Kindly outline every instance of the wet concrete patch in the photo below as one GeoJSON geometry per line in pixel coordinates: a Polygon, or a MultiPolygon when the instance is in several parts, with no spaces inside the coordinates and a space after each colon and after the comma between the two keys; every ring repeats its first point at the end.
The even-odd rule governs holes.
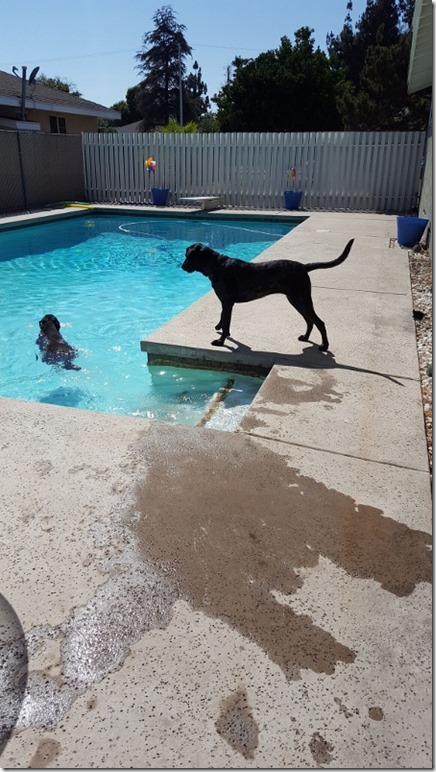
{"type": "Polygon", "coordinates": [[[247,414],[241,420],[239,429],[249,433],[264,428],[268,429],[271,424],[271,416],[277,416],[283,421],[285,411],[287,416],[297,413],[299,406],[310,403],[321,403],[326,410],[332,410],[333,403],[340,403],[344,394],[337,390],[335,377],[331,374],[320,369],[311,371],[311,383],[308,378],[304,379],[304,369],[296,370],[299,375],[291,378],[283,376],[284,370],[276,367],[271,370],[247,414]]]}
{"type": "Polygon", "coordinates": [[[306,403],[324,403],[328,405],[341,402],[343,394],[338,388],[337,379],[330,373],[324,370],[315,368],[310,371],[310,378],[305,378],[305,371],[301,368],[296,375],[291,378],[282,376],[286,371],[277,367],[271,371],[268,378],[262,386],[261,396],[263,401],[272,402],[276,405],[296,406],[306,403]]]}
{"type": "Polygon", "coordinates": [[[418,582],[431,582],[430,534],[412,529],[383,515],[379,509],[356,503],[352,498],[303,475],[287,464],[286,458],[263,447],[252,438],[242,435],[225,435],[212,431],[171,431],[161,426],[149,428],[143,446],[148,468],[146,479],[138,484],[136,508],[140,515],[136,527],[144,558],[173,574],[181,595],[197,609],[225,621],[245,636],[259,645],[290,679],[298,677],[301,668],[332,674],[338,662],[352,663],[357,652],[343,645],[328,632],[313,623],[309,616],[297,614],[276,600],[272,591],[291,594],[303,584],[297,569],[316,565],[320,555],[325,556],[355,577],[372,578],[386,590],[398,596],[410,595],[418,582]]]}
{"type": "Polygon", "coordinates": [[[334,750],[333,746],[323,738],[319,732],[315,732],[312,736],[309,746],[313,757],[318,767],[330,764],[334,758],[331,752],[334,750]]]}
{"type": "Polygon", "coordinates": [[[215,724],[217,732],[228,742],[232,749],[240,753],[247,759],[253,759],[255,751],[258,745],[258,727],[248,703],[248,696],[245,689],[239,689],[228,697],[222,701],[220,715],[215,724]]]}
{"type": "Polygon", "coordinates": [[[47,738],[40,741],[34,754],[29,763],[29,769],[40,769],[45,768],[50,765],[52,766],[61,750],[60,743],[50,738],[47,738]]]}
{"type": "Polygon", "coordinates": [[[368,711],[368,715],[372,720],[379,721],[383,720],[384,716],[384,713],[381,707],[376,706],[374,707],[370,707],[368,711]]]}
{"type": "MultiPolygon", "coordinates": [[[[31,630],[28,635],[30,654],[38,655],[40,660],[46,659],[51,664],[44,669],[32,669],[29,674],[27,686],[17,727],[18,731],[31,727],[54,729],[80,694],[93,684],[100,681],[110,673],[122,667],[133,643],[147,630],[165,628],[171,620],[174,603],[178,593],[164,571],[158,571],[136,556],[131,545],[118,563],[118,567],[123,563],[123,570],[109,577],[106,583],[97,589],[95,595],[86,605],[73,610],[70,616],[56,628],[45,626],[31,630]],[[59,639],[59,661],[54,661],[52,648],[49,643],[59,639]]],[[[89,703],[88,710],[94,709],[96,705],[89,703]]]]}
{"type": "Polygon", "coordinates": [[[147,630],[166,627],[171,618],[173,604],[177,596],[175,589],[162,572],[158,573],[153,567],[145,565],[140,568],[132,562],[131,567],[119,576],[112,578],[96,592],[95,597],[85,606],[74,611],[63,627],[66,636],[62,648],[64,683],[76,689],[85,688],[122,666],[132,644],[147,630]]]}
{"type": "Polygon", "coordinates": [[[339,706],[339,712],[344,715],[348,719],[352,717],[356,714],[359,714],[359,710],[356,708],[352,711],[344,704],[340,698],[336,697],[334,699],[335,703],[339,706]]]}
{"type": "Polygon", "coordinates": [[[311,447],[343,455],[402,466],[428,472],[428,462],[425,443],[422,442],[422,408],[419,381],[407,379],[398,380],[380,372],[355,368],[326,359],[326,365],[312,368],[275,366],[267,377],[240,424],[239,431],[263,436],[304,447],[311,447]]]}

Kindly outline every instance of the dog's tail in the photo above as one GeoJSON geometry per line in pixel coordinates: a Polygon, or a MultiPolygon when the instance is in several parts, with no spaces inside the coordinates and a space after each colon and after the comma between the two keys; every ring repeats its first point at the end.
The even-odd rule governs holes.
{"type": "Polygon", "coordinates": [[[305,268],[307,272],[319,269],[329,268],[334,267],[342,263],[347,257],[349,253],[354,242],[354,239],[351,239],[347,244],[344,250],[340,256],[334,260],[329,262],[320,262],[305,264],[305,268]]]}

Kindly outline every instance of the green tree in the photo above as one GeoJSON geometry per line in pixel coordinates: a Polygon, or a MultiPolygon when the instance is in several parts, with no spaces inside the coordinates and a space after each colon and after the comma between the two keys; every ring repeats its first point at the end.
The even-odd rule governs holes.
{"type": "Polygon", "coordinates": [[[197,62],[198,61],[194,61],[193,68],[193,72],[188,75],[183,82],[184,121],[198,121],[208,110],[210,106],[210,102],[207,93],[207,85],[203,82],[201,70],[197,62]]]}
{"type": "Polygon", "coordinates": [[[332,68],[337,72],[341,85],[336,103],[346,130],[369,130],[424,129],[427,122],[429,105],[421,96],[407,94],[407,80],[411,41],[411,24],[413,16],[414,0],[367,0],[366,8],[353,29],[351,20],[352,2],[348,1],[344,26],[340,34],[335,37],[332,32],[326,39],[332,68]]]}
{"type": "Polygon", "coordinates": [[[144,34],[142,48],[135,57],[139,63],[137,67],[144,77],[140,84],[140,95],[138,101],[138,106],[144,125],[144,130],[148,130],[167,125],[171,118],[180,120],[179,109],[179,79],[185,77],[186,69],[184,61],[186,57],[191,55],[191,48],[186,41],[184,34],[186,27],[176,21],[175,14],[170,6],[164,6],[154,14],[153,20],[155,27],[152,31],[144,34]]]}
{"type": "Polygon", "coordinates": [[[340,118],[336,107],[337,85],[339,79],[331,69],[328,58],[319,48],[314,49],[313,29],[303,27],[295,32],[295,45],[291,44],[289,37],[282,37],[279,48],[261,54],[255,59],[236,58],[233,63],[234,71],[233,77],[212,100],[218,105],[217,118],[222,131],[301,131],[332,130],[340,128],[340,118]]]}
{"type": "Polygon", "coordinates": [[[121,114],[121,120],[120,125],[126,125],[141,120],[141,115],[138,108],[138,101],[140,93],[140,86],[138,85],[128,89],[126,93],[126,98],[112,105],[111,109],[118,110],[121,114]]]}
{"type": "Polygon", "coordinates": [[[374,45],[367,49],[364,66],[361,75],[359,89],[347,89],[338,101],[338,107],[343,117],[345,128],[351,130],[403,130],[424,129],[428,121],[429,102],[419,96],[407,94],[407,79],[410,49],[410,42],[404,34],[395,45],[388,46],[374,45]]]}
{"type": "Polygon", "coordinates": [[[216,133],[220,131],[220,127],[218,119],[216,113],[208,112],[201,116],[198,122],[198,128],[200,133],[216,133]]]}
{"type": "Polygon", "coordinates": [[[36,79],[37,82],[50,88],[54,89],[80,97],[83,95],[78,91],[75,84],[65,79],[58,76],[50,77],[46,76],[45,74],[41,73],[36,79]]]}
{"type": "Polygon", "coordinates": [[[327,46],[332,66],[342,72],[355,88],[359,88],[361,74],[363,69],[368,48],[375,45],[388,46],[397,44],[399,36],[399,15],[396,0],[367,0],[366,9],[357,22],[353,32],[351,15],[352,7],[352,0],[347,1],[347,13],[342,31],[336,37],[331,32],[327,37],[327,46]]]}

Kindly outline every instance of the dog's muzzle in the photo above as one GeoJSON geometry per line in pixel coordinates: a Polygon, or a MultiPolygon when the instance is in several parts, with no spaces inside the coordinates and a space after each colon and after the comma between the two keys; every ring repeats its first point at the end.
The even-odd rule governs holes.
{"type": "Polygon", "coordinates": [[[190,273],[194,271],[194,268],[189,264],[187,260],[185,260],[182,265],[181,268],[185,271],[190,273]]]}

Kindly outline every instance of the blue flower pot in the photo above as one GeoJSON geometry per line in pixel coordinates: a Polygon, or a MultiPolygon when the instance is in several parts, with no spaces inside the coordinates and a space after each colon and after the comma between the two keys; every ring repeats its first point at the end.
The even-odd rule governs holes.
{"type": "Polygon", "coordinates": [[[152,196],[153,204],[157,206],[166,206],[169,193],[169,188],[152,188],[151,191],[152,196]]]}
{"type": "Polygon", "coordinates": [[[400,246],[409,247],[415,246],[420,240],[429,221],[428,219],[424,218],[404,216],[397,216],[397,241],[400,246]]]}
{"type": "Polygon", "coordinates": [[[284,200],[285,208],[289,210],[295,210],[299,209],[303,193],[302,191],[292,191],[286,190],[288,191],[284,191],[284,200]]]}

